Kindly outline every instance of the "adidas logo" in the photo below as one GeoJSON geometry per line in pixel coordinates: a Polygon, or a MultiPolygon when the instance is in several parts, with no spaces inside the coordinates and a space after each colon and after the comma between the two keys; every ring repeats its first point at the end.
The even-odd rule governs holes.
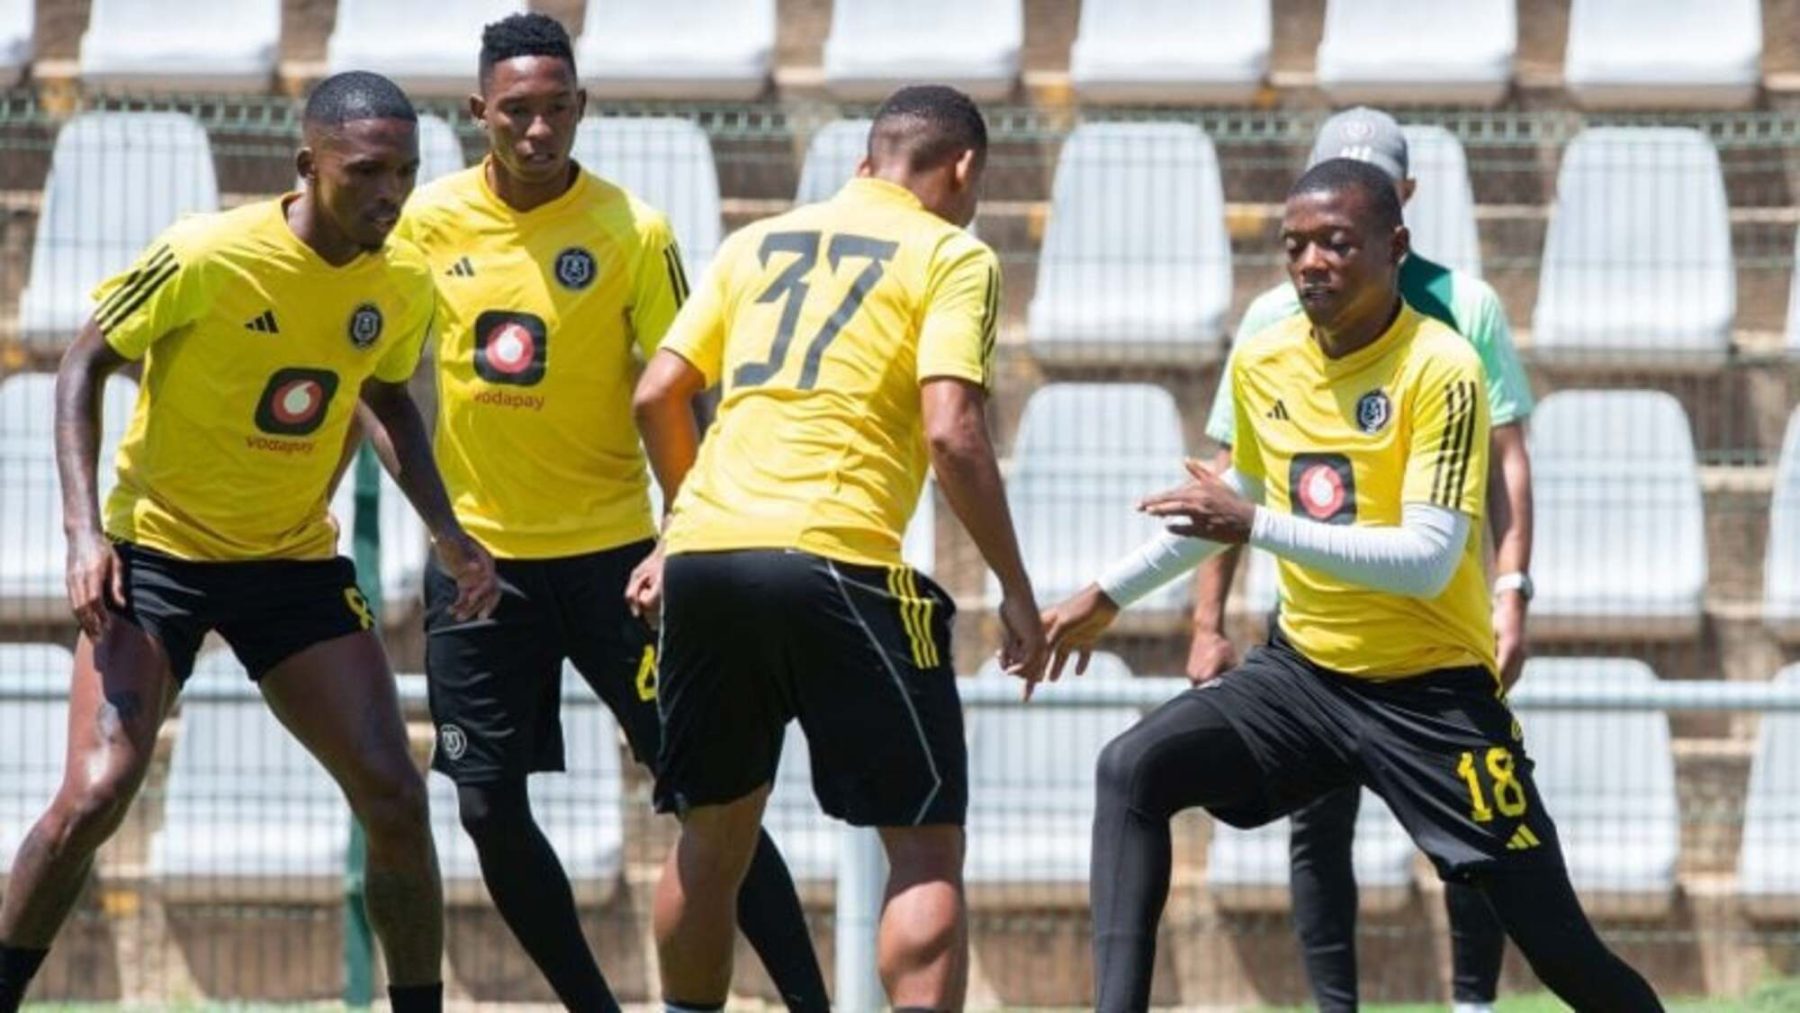
{"type": "Polygon", "coordinates": [[[245,328],[259,333],[276,334],[280,333],[272,308],[267,310],[244,324],[245,328]]]}
{"type": "Polygon", "coordinates": [[[1540,841],[1526,825],[1520,825],[1506,846],[1508,850],[1517,851],[1527,850],[1539,846],[1540,841]]]}
{"type": "Polygon", "coordinates": [[[1270,410],[1266,413],[1266,417],[1270,419],[1282,421],[1290,421],[1291,417],[1288,412],[1283,401],[1278,399],[1270,410]]]}
{"type": "Polygon", "coordinates": [[[445,273],[449,276],[466,278],[475,276],[475,271],[471,262],[466,255],[457,260],[445,273]]]}

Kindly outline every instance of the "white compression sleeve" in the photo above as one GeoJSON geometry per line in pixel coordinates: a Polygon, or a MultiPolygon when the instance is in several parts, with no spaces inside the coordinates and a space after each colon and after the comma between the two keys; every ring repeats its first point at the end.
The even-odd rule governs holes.
{"type": "Polygon", "coordinates": [[[1405,504],[1400,527],[1363,527],[1326,524],[1258,507],[1250,543],[1291,561],[1374,590],[1420,598],[1433,598],[1441,593],[1455,571],[1470,530],[1470,519],[1466,514],[1425,503],[1405,504]]]}
{"type": "MultiPolygon", "coordinates": [[[[1144,543],[1113,564],[1098,578],[1097,583],[1104,594],[1121,608],[1127,607],[1192,569],[1201,562],[1225,548],[1222,544],[1202,539],[1186,537],[1165,531],[1144,543]]],[[[1260,481],[1241,475],[1234,469],[1229,469],[1218,476],[1242,496],[1255,503],[1261,503],[1264,490],[1260,481]]]]}

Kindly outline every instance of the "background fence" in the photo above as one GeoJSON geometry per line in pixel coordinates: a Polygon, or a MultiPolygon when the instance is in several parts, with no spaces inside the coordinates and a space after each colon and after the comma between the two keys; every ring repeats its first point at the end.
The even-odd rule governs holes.
{"type": "MultiPolygon", "coordinates": [[[[1562,822],[1578,884],[1614,943],[1671,994],[1737,995],[1800,970],[1800,727],[1761,711],[1793,698],[1800,648],[1800,317],[1794,253],[1800,214],[1800,113],[1602,115],[1547,109],[1407,111],[1420,192],[1407,212],[1425,254],[1481,275],[1499,295],[1540,406],[1530,430],[1536,475],[1538,589],[1526,696],[1587,700],[1582,710],[1526,707],[1524,721],[1549,804],[1562,822]]],[[[1000,105],[987,109],[994,145],[977,233],[1001,252],[1006,276],[995,432],[1032,570],[1045,603],[1075,588],[1144,532],[1126,509],[1134,495],[1173,480],[1180,455],[1210,450],[1202,428],[1236,326],[1253,297],[1281,281],[1280,206],[1323,114],[1313,109],[1085,109],[1000,105]]],[[[0,866],[59,780],[72,626],[63,603],[61,524],[50,452],[48,370],[87,312],[86,293],[179,212],[257,201],[293,186],[296,106],[282,98],[88,93],[51,102],[25,89],[0,96],[0,650],[0,866]]],[[[349,818],[325,776],[283,734],[227,654],[209,653],[159,743],[158,760],[126,826],[101,855],[78,917],[59,942],[36,995],[83,1000],[324,999],[344,992],[349,818]]],[[[982,665],[994,645],[990,587],[976,554],[947,509],[928,495],[907,552],[960,602],[956,658],[970,685],[975,999],[982,1004],[1081,1006],[1089,991],[1085,889],[1092,761],[1101,744],[1179,683],[1126,681],[1181,672],[1190,595],[1180,586],[1135,612],[1086,688],[1082,706],[1002,706],[982,665]]],[[[856,159],[865,107],[794,102],[591,107],[578,156],[670,212],[696,277],[725,232],[836,188],[856,159]]],[[[585,690],[569,689],[570,774],[535,780],[539,812],[575,880],[591,941],[622,997],[655,995],[647,899],[673,826],[649,814],[647,779],[622,752],[610,718],[585,690]]],[[[1157,1002],[1184,1005],[1291,1003],[1305,998],[1287,916],[1281,831],[1231,839],[1194,813],[1176,824],[1177,883],[1165,922],[1157,1002]]],[[[1446,945],[1439,888],[1374,805],[1361,829],[1363,998],[1436,1001],[1445,997],[1446,945]]],[[[450,898],[449,973],[453,995],[494,1002],[547,1002],[550,994],[488,905],[446,781],[431,775],[433,815],[450,898]]],[[[769,818],[801,882],[829,968],[838,836],[813,810],[795,734],[769,818]]],[[[425,548],[416,524],[387,485],[379,520],[384,630],[398,671],[422,671],[417,582],[425,548]]],[[[478,158],[483,141],[453,104],[427,101],[427,175],[478,158]]],[[[1267,567],[1251,563],[1227,614],[1240,647],[1259,636],[1274,593],[1267,567]]],[[[419,675],[401,677],[421,763],[432,739],[419,675]]],[[[103,420],[116,435],[135,392],[121,379],[103,420]]],[[[740,989],[770,994],[746,948],[740,989]]],[[[1503,989],[1536,987],[1514,958],[1503,989]]]]}

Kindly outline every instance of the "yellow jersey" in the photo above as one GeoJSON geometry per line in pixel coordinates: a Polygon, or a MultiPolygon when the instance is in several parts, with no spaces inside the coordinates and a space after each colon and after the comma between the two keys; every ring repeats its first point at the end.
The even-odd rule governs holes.
{"type": "Polygon", "coordinates": [[[440,290],[434,329],[439,402],[434,451],[456,514],[464,529],[500,558],[549,558],[597,551],[654,537],[645,462],[631,412],[632,393],[642,359],[653,353],[688,290],[683,266],[666,218],[621,188],[583,171],[563,196],[525,213],[513,209],[490,191],[485,163],[440,179],[412,195],[396,233],[421,248],[432,266],[440,290]]]}
{"type": "Polygon", "coordinates": [[[663,343],[724,388],[720,408],[674,505],[666,536],[669,553],[791,547],[847,563],[898,565],[902,533],[919,498],[929,464],[922,431],[921,382],[948,377],[988,387],[1000,308],[1000,266],[991,248],[925,209],[909,191],[888,182],[854,179],[832,199],[747,226],[728,240],[663,343]]]}
{"type": "Polygon", "coordinates": [[[337,529],[327,509],[327,494],[365,378],[403,383],[416,368],[435,299],[427,264],[412,247],[392,242],[341,267],[330,266],[292,232],[284,215],[291,195],[222,213],[187,217],[168,228],[129,269],[96,288],[93,318],[113,350],[144,365],[139,397],[116,459],[117,483],[104,509],[109,536],[191,560],[325,559],[336,553],[337,529]]]}
{"type": "Polygon", "coordinates": [[[1324,668],[1372,678],[1403,677],[1445,667],[1480,665],[1495,670],[1495,645],[1479,533],[1488,471],[1489,413],[1480,358],[1454,330],[1403,305],[1394,323],[1375,343],[1336,360],[1322,352],[1304,315],[1293,315],[1262,332],[1235,356],[1230,379],[1236,404],[1234,467],[1265,484],[1265,507],[1328,524],[1398,526],[1406,503],[1426,503],[1465,514],[1473,521],[1460,560],[1446,588],[1434,599],[1424,600],[1368,589],[1286,560],[1280,561],[1279,627],[1301,653],[1324,668]]]}

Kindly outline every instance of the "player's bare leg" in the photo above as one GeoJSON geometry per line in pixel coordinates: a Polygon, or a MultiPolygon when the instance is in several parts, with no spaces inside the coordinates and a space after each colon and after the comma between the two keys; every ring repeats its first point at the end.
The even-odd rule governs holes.
{"type": "Polygon", "coordinates": [[[381,645],[371,632],[358,632],[316,644],[279,663],[259,683],[275,714],[328,770],[344,792],[369,841],[366,883],[368,913],[386,958],[389,978],[397,988],[439,983],[443,945],[443,901],[435,851],[430,834],[424,779],[412,762],[392,674],[381,645]]]}
{"type": "Polygon", "coordinates": [[[159,728],[175,698],[178,687],[160,644],[135,624],[114,619],[98,646],[85,633],[78,641],[69,701],[69,732],[63,783],[45,812],[26,835],[14,862],[0,911],[0,942],[10,947],[45,950],[76,903],[98,848],[117,830],[146,775],[159,728]]]}
{"type": "Polygon", "coordinates": [[[729,994],[738,893],[759,839],[761,818],[771,786],[765,784],[744,797],[722,805],[697,806],[685,814],[677,840],[666,861],[655,898],[653,918],[665,1003],[700,1009],[720,1008],[729,994]]]}
{"type": "Polygon", "coordinates": [[[878,965],[882,982],[892,1005],[898,1009],[961,1010],[967,989],[968,943],[963,883],[964,831],[957,825],[881,828],[880,833],[891,869],[878,934],[878,965]]]}

